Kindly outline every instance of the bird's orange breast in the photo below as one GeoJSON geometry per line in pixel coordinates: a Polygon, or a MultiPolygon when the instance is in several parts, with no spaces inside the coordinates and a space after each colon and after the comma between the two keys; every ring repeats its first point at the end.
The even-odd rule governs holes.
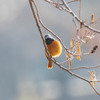
{"type": "Polygon", "coordinates": [[[58,42],[60,41],[54,40],[51,44],[47,45],[48,50],[50,54],[52,57],[56,57],[60,56],[61,52],[62,52],[62,48],[60,43],[58,42]]]}

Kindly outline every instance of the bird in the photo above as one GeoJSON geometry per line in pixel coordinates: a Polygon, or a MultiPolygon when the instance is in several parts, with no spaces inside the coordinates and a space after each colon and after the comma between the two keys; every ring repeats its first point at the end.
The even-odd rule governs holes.
{"type": "MultiPolygon", "coordinates": [[[[47,34],[44,36],[45,42],[47,46],[48,51],[51,57],[51,58],[55,58],[60,56],[62,52],[62,47],[60,42],[52,37],[50,34],[47,34]]],[[[48,62],[47,68],[50,69],[54,68],[53,67],[52,64],[52,60],[48,59],[48,62]]],[[[45,50],[45,54],[47,58],[48,58],[48,55],[45,50]]]]}

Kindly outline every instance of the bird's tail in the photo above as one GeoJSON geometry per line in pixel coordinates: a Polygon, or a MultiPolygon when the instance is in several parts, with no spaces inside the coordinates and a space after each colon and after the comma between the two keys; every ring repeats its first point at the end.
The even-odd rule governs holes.
{"type": "Polygon", "coordinates": [[[51,59],[50,61],[49,59],[47,67],[48,69],[52,69],[53,68],[52,63],[51,59]]]}

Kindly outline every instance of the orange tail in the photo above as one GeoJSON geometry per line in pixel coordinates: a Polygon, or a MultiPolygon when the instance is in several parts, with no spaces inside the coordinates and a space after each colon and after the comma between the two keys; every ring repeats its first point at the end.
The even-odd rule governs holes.
{"type": "Polygon", "coordinates": [[[50,61],[49,59],[47,67],[48,69],[52,69],[53,68],[52,63],[51,59],[50,61]]]}

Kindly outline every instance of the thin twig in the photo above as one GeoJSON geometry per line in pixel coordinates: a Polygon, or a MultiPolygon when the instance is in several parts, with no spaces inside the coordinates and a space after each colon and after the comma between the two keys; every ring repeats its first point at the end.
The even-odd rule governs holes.
{"type": "Polygon", "coordinates": [[[100,68],[100,65],[96,65],[98,66],[86,67],[87,66],[82,67],[72,68],[69,70],[73,70],[84,69],[89,69],[100,68]]]}
{"type": "Polygon", "coordinates": [[[38,10],[36,5],[34,1],[34,4],[36,11],[39,22],[43,28],[49,32],[58,39],[61,44],[66,52],[67,52],[73,55],[74,56],[78,56],[74,54],[73,54],[69,51],[70,50],[66,48],[66,47],[60,38],[52,31],[43,24],[40,18],[38,10]]]}
{"type": "Polygon", "coordinates": [[[43,28],[49,32],[57,38],[65,49],[67,48],[65,46],[59,37],[52,31],[43,24],[40,18],[38,10],[36,4],[34,2],[34,5],[36,9],[38,19],[43,28]]]}
{"type": "MultiPolygon", "coordinates": [[[[38,10],[34,1],[35,0],[29,0],[30,6],[33,13],[34,18],[37,26],[40,33],[41,39],[42,39],[45,50],[46,51],[48,55],[48,59],[49,59],[60,68],[63,70],[67,71],[69,74],[76,77],[89,83],[90,85],[97,94],[100,95],[100,93],[92,86],[91,82],[100,82],[99,80],[95,81],[90,81],[87,79],[72,72],[70,71],[72,70],[81,69],[81,67],[79,68],[74,69],[70,69],[70,70],[66,68],[61,65],[59,65],[61,64],[55,61],[55,60],[51,58],[46,45],[45,41],[43,37],[43,33],[39,24],[39,23],[47,30],[51,32],[62,44],[64,47],[64,45],[61,40],[56,34],[52,33],[53,32],[51,31],[45,26],[44,26],[39,17],[39,15],[38,10]],[[35,7],[37,14],[37,15],[36,17],[35,11],[32,5],[32,1],[33,3],[33,4],[35,7]]],[[[69,6],[65,4],[65,1],[66,0],[62,0],[64,3],[64,4],[66,7],[74,17],[75,19],[79,20],[80,23],[81,21],[73,12],[69,7],[69,6]]],[[[94,67],[90,67],[92,68],[87,67],[83,67],[83,69],[88,69],[97,68],[100,66],[96,66],[94,67]]]]}
{"type": "Polygon", "coordinates": [[[35,4],[34,0],[29,0],[30,6],[35,20],[37,26],[40,33],[41,39],[42,37],[43,44],[45,48],[45,50],[48,56],[48,59],[51,59],[51,57],[47,49],[47,48],[43,35],[43,33],[39,24],[38,20],[36,16],[35,11],[32,5],[32,1],[34,5],[35,4]]]}
{"type": "Polygon", "coordinates": [[[92,31],[100,34],[100,30],[97,30],[88,25],[81,20],[71,9],[68,5],[65,0],[61,0],[66,8],[67,9],[68,9],[70,14],[80,23],[82,23],[83,26],[91,30],[92,31]]]}
{"type": "MultiPolygon", "coordinates": [[[[43,44],[46,49],[48,49],[46,47],[45,40],[44,42],[43,34],[39,25],[38,21],[36,17],[35,12],[32,5],[31,1],[31,0],[29,0],[32,11],[37,25],[39,31],[42,39],[43,40],[43,44]]],[[[88,80],[80,76],[73,73],[69,70],[66,68],[62,66],[57,62],[51,59],[54,63],[62,69],[66,71],[73,76],[74,76],[83,80],[88,81],[88,80]]],[[[34,1],[35,0],[32,0],[33,3],[36,5],[34,1]]],[[[48,51],[49,50],[47,50],[47,51],[48,51]]]]}
{"type": "Polygon", "coordinates": [[[81,0],[72,0],[66,3],[69,4],[73,2],[79,1],[81,0]]]}
{"type": "Polygon", "coordinates": [[[79,17],[81,20],[81,0],[78,1],[80,2],[79,9],[79,17]]]}
{"type": "Polygon", "coordinates": [[[96,88],[92,86],[91,82],[92,81],[88,82],[93,89],[96,93],[98,95],[100,95],[100,93],[95,89],[96,88]]]}

